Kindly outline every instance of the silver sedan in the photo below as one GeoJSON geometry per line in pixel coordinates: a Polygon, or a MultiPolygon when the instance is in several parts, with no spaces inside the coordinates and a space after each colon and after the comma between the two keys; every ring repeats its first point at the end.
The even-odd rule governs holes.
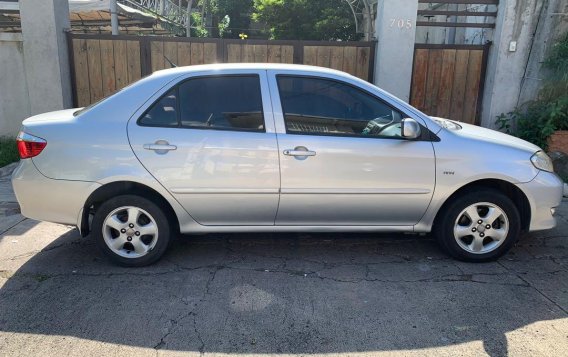
{"type": "Polygon", "coordinates": [[[229,64],[185,67],[156,72],[90,107],[46,113],[25,120],[17,142],[22,159],[11,180],[23,214],[30,218],[78,226],[82,236],[90,235],[106,255],[117,263],[130,266],[148,265],[159,259],[178,233],[237,232],[329,232],[344,231],[367,232],[434,232],[443,250],[457,259],[479,262],[497,258],[509,250],[522,231],[546,230],[555,226],[554,212],[561,200],[563,183],[553,172],[550,158],[539,148],[523,140],[484,128],[428,116],[369,83],[339,71],[299,65],[229,64]]]}

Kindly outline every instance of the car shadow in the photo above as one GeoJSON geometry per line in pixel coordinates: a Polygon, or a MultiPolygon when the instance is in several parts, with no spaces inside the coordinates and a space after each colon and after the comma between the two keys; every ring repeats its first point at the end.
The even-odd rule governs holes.
{"type": "Polygon", "coordinates": [[[132,269],[113,266],[98,252],[92,240],[79,238],[77,231],[71,231],[57,239],[31,258],[12,275],[0,290],[0,331],[45,336],[69,336],[115,344],[178,351],[260,354],[298,354],[412,350],[455,345],[472,341],[482,341],[485,351],[494,357],[508,354],[507,333],[539,321],[566,318],[567,292],[551,297],[543,281],[549,286],[566,286],[566,266],[557,262],[566,258],[566,243],[551,247],[546,241],[547,236],[530,235],[501,261],[484,264],[468,264],[449,259],[439,251],[435,242],[429,236],[358,234],[243,234],[206,235],[180,238],[161,261],[150,267],[132,269]],[[543,275],[532,276],[534,270],[543,275]],[[544,253],[540,257],[532,252],[544,253]]]}

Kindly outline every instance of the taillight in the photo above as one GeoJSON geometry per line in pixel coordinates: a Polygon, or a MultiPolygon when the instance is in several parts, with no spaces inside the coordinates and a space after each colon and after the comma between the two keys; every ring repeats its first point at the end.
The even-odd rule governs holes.
{"type": "Polygon", "coordinates": [[[18,135],[16,140],[19,153],[21,159],[31,158],[36,156],[40,154],[47,144],[46,140],[26,133],[21,131],[18,135]]]}

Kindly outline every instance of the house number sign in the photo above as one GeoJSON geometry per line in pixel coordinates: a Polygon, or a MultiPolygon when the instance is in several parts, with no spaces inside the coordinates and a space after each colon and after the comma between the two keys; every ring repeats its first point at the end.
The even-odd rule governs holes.
{"type": "Polygon", "coordinates": [[[412,19],[392,18],[390,20],[390,27],[393,28],[397,28],[402,30],[407,29],[411,29],[413,26],[412,19]]]}

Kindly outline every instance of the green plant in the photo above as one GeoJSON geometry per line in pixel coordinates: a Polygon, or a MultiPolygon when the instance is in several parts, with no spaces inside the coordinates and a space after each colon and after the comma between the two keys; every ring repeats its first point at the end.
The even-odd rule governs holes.
{"type": "Polygon", "coordinates": [[[543,63],[543,67],[547,72],[544,83],[535,100],[525,103],[511,112],[499,115],[496,119],[495,123],[498,129],[517,136],[533,143],[546,150],[548,138],[557,130],[568,130],[568,34],[566,32],[552,48],[546,59],[543,63]],[[516,123],[516,129],[512,130],[512,123],[516,123]]]}
{"type": "Polygon", "coordinates": [[[225,34],[229,34],[230,32],[230,30],[228,30],[230,23],[230,17],[229,15],[225,15],[218,24],[219,36],[221,38],[225,36],[225,34]]]}
{"type": "Polygon", "coordinates": [[[202,17],[201,13],[197,12],[192,12],[191,15],[191,20],[192,26],[191,33],[193,37],[208,37],[209,33],[209,32],[205,27],[204,20],[202,17]]]}
{"type": "Polygon", "coordinates": [[[356,32],[356,28],[352,13],[348,3],[343,0],[329,0],[325,1],[305,0],[254,0],[254,11],[252,15],[253,20],[269,27],[269,35],[271,39],[304,40],[324,40],[329,41],[344,40],[359,40],[362,36],[356,32]]]}
{"type": "Polygon", "coordinates": [[[0,168],[11,163],[19,160],[19,154],[17,149],[16,142],[14,138],[4,137],[0,137],[0,168]]]}
{"type": "Polygon", "coordinates": [[[496,119],[495,123],[498,130],[504,132],[508,134],[512,134],[512,131],[511,122],[514,121],[518,114],[518,112],[514,111],[513,111],[506,114],[505,113],[501,113],[496,119]]]}

